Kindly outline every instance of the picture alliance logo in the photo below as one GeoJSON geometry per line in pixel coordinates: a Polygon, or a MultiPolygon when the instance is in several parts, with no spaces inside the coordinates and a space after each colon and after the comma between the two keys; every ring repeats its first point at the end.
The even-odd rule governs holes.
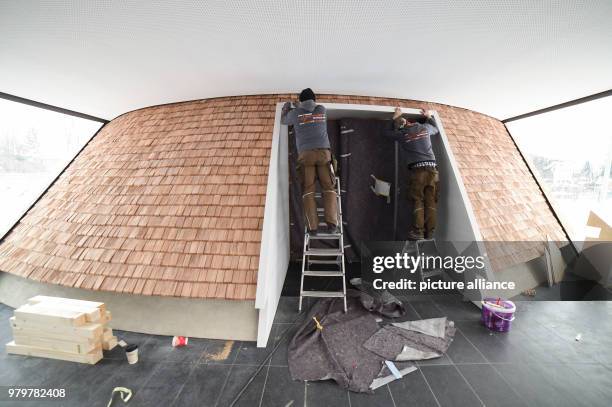
{"type": "Polygon", "coordinates": [[[512,281],[488,281],[483,278],[476,278],[475,280],[466,282],[460,281],[430,280],[420,281],[410,280],[406,278],[402,278],[397,281],[385,281],[381,278],[373,279],[372,286],[378,290],[417,290],[421,292],[427,291],[462,290],[514,290],[516,287],[516,283],[512,281]]]}

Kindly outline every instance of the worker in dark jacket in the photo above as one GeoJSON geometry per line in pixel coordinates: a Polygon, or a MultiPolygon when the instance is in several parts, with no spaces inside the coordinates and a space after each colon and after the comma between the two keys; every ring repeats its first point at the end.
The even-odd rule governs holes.
{"type": "Polygon", "coordinates": [[[319,181],[322,191],[325,220],[327,225],[326,233],[338,233],[337,201],[329,138],[327,132],[326,110],[324,106],[316,104],[316,96],[311,89],[307,88],[300,93],[298,106],[294,109],[289,101],[282,108],[281,123],[285,125],[293,125],[298,153],[297,170],[301,185],[304,210],[309,232],[315,234],[318,230],[318,223],[317,208],[315,199],[316,185],[316,180],[319,181]]]}
{"type": "Polygon", "coordinates": [[[421,111],[425,119],[424,123],[413,121],[402,116],[401,108],[397,107],[385,135],[399,142],[404,160],[404,164],[408,166],[409,172],[409,197],[413,202],[413,223],[408,236],[409,240],[432,239],[437,222],[436,207],[439,194],[438,190],[439,178],[435,156],[432,149],[431,137],[439,133],[438,129],[434,126],[429,112],[421,111]]]}

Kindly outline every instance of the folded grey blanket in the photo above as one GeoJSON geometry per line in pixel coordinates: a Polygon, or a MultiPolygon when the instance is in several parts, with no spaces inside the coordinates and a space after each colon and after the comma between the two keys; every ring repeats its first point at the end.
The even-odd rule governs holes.
{"type": "MultiPolygon", "coordinates": [[[[366,281],[362,281],[361,278],[355,278],[350,280],[350,282],[359,292],[359,298],[364,308],[371,312],[375,312],[386,317],[395,318],[405,315],[406,311],[404,304],[396,297],[386,290],[380,290],[374,289],[372,283],[366,281]]],[[[355,291],[351,290],[350,295],[354,295],[355,291]]]]}
{"type": "Polygon", "coordinates": [[[446,352],[455,335],[456,329],[452,322],[443,317],[419,321],[409,321],[405,323],[396,323],[381,328],[366,341],[363,346],[372,352],[388,360],[404,361],[429,359],[439,357],[446,352]],[[441,337],[442,327],[444,333],[441,337]]]}

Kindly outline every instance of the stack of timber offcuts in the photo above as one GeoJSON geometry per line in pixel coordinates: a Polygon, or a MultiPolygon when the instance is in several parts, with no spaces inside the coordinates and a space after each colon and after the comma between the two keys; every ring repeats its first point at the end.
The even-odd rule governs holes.
{"type": "Polygon", "coordinates": [[[92,364],[97,363],[103,356],[102,350],[112,350],[117,344],[117,340],[108,324],[111,319],[111,312],[107,311],[104,303],[46,296],[36,296],[29,299],[28,303],[16,309],[10,319],[14,340],[6,345],[7,352],[14,354],[40,357],[92,364]]]}

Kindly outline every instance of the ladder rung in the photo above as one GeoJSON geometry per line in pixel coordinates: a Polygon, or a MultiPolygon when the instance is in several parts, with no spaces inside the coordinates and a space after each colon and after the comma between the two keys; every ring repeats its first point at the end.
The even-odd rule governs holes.
{"type": "Polygon", "coordinates": [[[335,264],[340,265],[341,261],[339,260],[307,260],[307,263],[312,264],[335,264]]]}
{"type": "Polygon", "coordinates": [[[309,235],[310,240],[323,240],[340,239],[341,235],[341,234],[338,233],[334,234],[327,234],[320,233],[313,235],[309,235]]]}
{"type": "Polygon", "coordinates": [[[327,277],[343,277],[345,274],[341,271],[319,270],[304,270],[303,273],[306,276],[327,277]]]}
{"type": "Polygon", "coordinates": [[[307,297],[344,297],[344,293],[340,291],[339,292],[329,291],[302,291],[301,294],[302,296],[307,297]]]}
{"type": "Polygon", "coordinates": [[[311,248],[305,252],[306,255],[313,256],[339,256],[343,254],[342,248],[333,248],[329,249],[325,248],[311,248]]]}

